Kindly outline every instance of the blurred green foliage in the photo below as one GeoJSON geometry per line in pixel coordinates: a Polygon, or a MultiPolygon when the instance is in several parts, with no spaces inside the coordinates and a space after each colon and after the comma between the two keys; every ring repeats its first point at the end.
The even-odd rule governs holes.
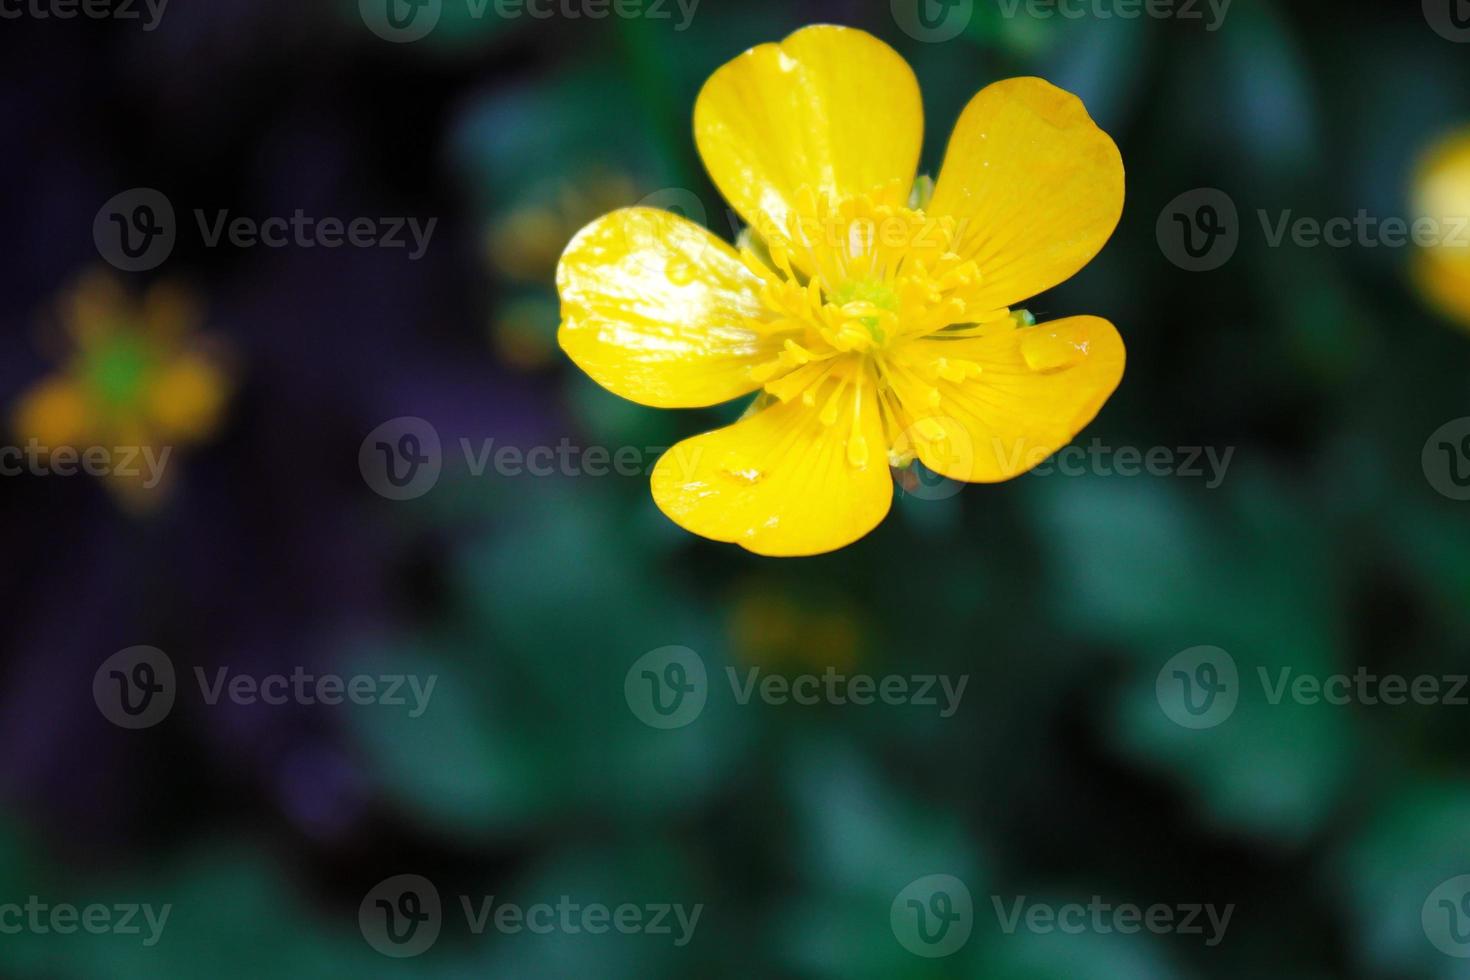
{"type": "MultiPolygon", "coordinates": [[[[943,45],[907,39],[879,5],[834,4],[822,14],[867,25],[909,57],[925,90],[928,169],[936,167],[951,123],[973,91],[1000,77],[1035,72],[1077,92],[1122,148],[1129,173],[1128,210],[1110,247],[1079,277],[1031,306],[1054,315],[1095,312],[1119,324],[1131,358],[1122,389],[1083,437],[1115,446],[1215,447],[1235,453],[1221,486],[1183,477],[1039,474],[938,499],[901,492],[892,518],[868,538],[834,555],[780,564],[682,534],[654,511],[644,477],[477,479],[452,474],[423,502],[385,508],[384,519],[437,541],[431,601],[377,636],[342,643],[343,672],[437,674],[435,701],[425,716],[355,711],[339,736],[394,828],[324,885],[295,858],[306,845],[281,827],[160,844],[147,860],[92,870],[40,846],[19,818],[0,832],[0,868],[10,885],[75,901],[171,901],[167,941],[147,950],[130,937],[0,936],[0,974],[33,977],[742,977],[1147,980],[1198,977],[1445,978],[1467,974],[1425,939],[1420,907],[1436,884],[1470,870],[1470,788],[1464,754],[1470,707],[1269,704],[1257,672],[1455,674],[1467,671],[1470,534],[1465,505],[1439,496],[1420,472],[1424,437],[1466,409],[1470,338],[1435,317],[1408,285],[1401,253],[1268,248],[1255,211],[1406,213],[1414,149],[1470,115],[1465,55],[1410,14],[1238,0],[1220,32],[1180,21],[1009,17],[980,0],[967,31],[943,45]],[[357,901],[376,880],[403,871],[434,877],[455,920],[454,894],[703,903],[704,917],[688,948],[640,935],[471,936],[457,921],[429,954],[402,962],[374,954],[357,930],[357,901]],[[819,616],[856,673],[968,676],[962,709],[947,719],[916,706],[739,705],[724,686],[725,668],[818,673],[834,660],[805,642],[819,616]],[[1218,948],[1183,935],[1003,932],[992,899],[1085,903],[1093,894],[1135,903],[1234,903],[1236,916],[1218,948]],[[1224,269],[1195,275],[1171,266],[1153,238],[1159,209],[1183,190],[1225,188],[1242,209],[1242,247],[1224,269]],[[711,674],[711,701],[694,725],[663,732],[640,722],[624,699],[624,674],[639,655],[671,643],[698,651],[711,674]],[[929,961],[905,951],[889,928],[890,902],[909,881],[938,872],[963,879],[974,899],[975,934],[957,955],[929,961]],[[1229,650],[1241,672],[1241,704],[1221,726],[1188,730],[1160,711],[1155,678],[1174,653],[1203,643],[1229,650]],[[786,608],[795,644],[753,645],[740,623],[786,608]]],[[[653,22],[509,23],[451,17],[432,43],[382,50],[370,34],[355,41],[374,56],[453,75],[458,88],[441,132],[445,173],[481,243],[526,207],[556,235],[577,230],[565,195],[612,174],[635,200],[673,187],[693,192],[715,231],[728,235],[725,207],[699,168],[687,122],[700,82],[739,49],[815,20],[788,4],[706,2],[685,34],[653,22]]],[[[684,414],[641,409],[600,390],[557,358],[551,252],[510,270],[468,244],[462,257],[485,292],[492,333],[513,302],[532,302],[516,343],[541,352],[514,366],[554,400],[554,429],[582,445],[660,447],[735,416],[741,405],[684,414]]]]}

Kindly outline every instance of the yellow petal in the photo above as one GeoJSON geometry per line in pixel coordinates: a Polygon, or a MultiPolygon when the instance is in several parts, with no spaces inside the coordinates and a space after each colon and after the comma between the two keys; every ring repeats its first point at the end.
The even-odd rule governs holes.
{"type": "Polygon", "coordinates": [[[985,287],[977,303],[998,308],[1014,305],[1070,278],[1100,251],[1120,219],[1124,196],[1124,173],[1120,155],[1112,139],[1094,124],[1079,99],[1039,78],[1021,77],[998,82],[983,89],[969,102],[953,132],[928,212],[955,217],[959,228],[958,253],[977,262],[985,287]]]}
{"type": "Polygon", "coordinates": [[[662,456],[652,475],[652,492],[657,505],[673,521],[693,533],[719,541],[734,542],[755,553],[772,556],[802,556],[832,551],[859,539],[880,523],[890,507],[892,490],[874,385],[866,384],[859,393],[845,389],[850,403],[830,425],[822,421],[821,401],[811,407],[798,398],[789,403],[776,402],[730,426],[680,442],[662,456]]]}
{"type": "Polygon", "coordinates": [[[1470,262],[1470,239],[1465,226],[1470,215],[1470,131],[1460,130],[1434,145],[1417,166],[1414,183],[1414,202],[1416,217],[1432,221],[1432,243],[1426,250],[1444,259],[1470,262]]]}
{"type": "Polygon", "coordinates": [[[1470,213],[1470,131],[1460,130],[1436,143],[1419,164],[1415,177],[1414,198],[1416,218],[1432,220],[1433,240],[1417,250],[1412,267],[1414,278],[1421,292],[1446,313],[1463,324],[1470,325],[1470,244],[1466,220],[1470,213]]]}
{"type": "Polygon", "coordinates": [[[195,442],[209,435],[218,425],[227,396],[228,384],[224,372],[211,360],[203,355],[190,353],[178,356],[158,369],[145,395],[146,409],[160,439],[172,442],[195,442]]]}
{"type": "Polygon", "coordinates": [[[747,269],[733,249],[705,229],[673,213],[649,208],[628,208],[601,217],[578,233],[564,251],[556,276],[563,310],[558,339],[563,350],[595,381],[624,398],[655,407],[698,407],[720,403],[755,390],[759,385],[749,379],[749,367],[778,353],[781,345],[760,333],[756,319],[765,315],[756,292],[760,281],[747,269]]]}
{"type": "Polygon", "coordinates": [[[1464,326],[1470,327],[1470,258],[1444,256],[1439,249],[1425,249],[1415,255],[1412,265],[1413,277],[1420,291],[1445,314],[1464,326]]]}
{"type": "Polygon", "coordinates": [[[1017,329],[1011,319],[982,329],[978,336],[955,340],[924,338],[898,351],[888,374],[901,407],[897,415],[904,431],[892,440],[898,454],[916,453],[928,468],[949,478],[972,482],[998,482],[1024,473],[1064,446],[1092,420],[1122,379],[1125,357],[1123,342],[1110,322],[1085,315],[1017,329]]]}
{"type": "Polygon", "coordinates": [[[803,187],[847,199],[895,181],[905,197],[914,177],[923,136],[922,106],[917,82],[908,64],[888,45],[861,30],[820,24],[797,31],[778,44],[769,43],[752,48],[718,69],[704,85],[695,104],[694,125],[698,150],[717,188],[747,222],[768,239],[782,233],[789,239],[797,193],[803,187]]]}
{"type": "Polygon", "coordinates": [[[82,386],[66,375],[55,375],[37,382],[21,396],[13,410],[13,429],[22,441],[36,440],[44,448],[76,446],[94,437],[97,425],[93,409],[82,386]]]}

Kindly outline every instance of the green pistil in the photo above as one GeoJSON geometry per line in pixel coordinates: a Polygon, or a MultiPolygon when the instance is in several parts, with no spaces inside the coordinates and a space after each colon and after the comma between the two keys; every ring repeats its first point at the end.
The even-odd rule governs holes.
{"type": "Polygon", "coordinates": [[[141,395],[150,364],[150,358],[145,344],[137,338],[124,333],[117,333],[88,355],[85,369],[89,385],[102,401],[114,407],[123,407],[135,404],[141,395]]]}
{"type": "MultiPolygon", "coordinates": [[[[845,305],[852,302],[864,302],[888,311],[898,312],[898,299],[893,290],[883,283],[866,280],[844,282],[831,295],[832,301],[839,305],[845,305]]],[[[866,316],[858,319],[866,327],[876,342],[882,343],[885,339],[877,316],[866,316]]]]}

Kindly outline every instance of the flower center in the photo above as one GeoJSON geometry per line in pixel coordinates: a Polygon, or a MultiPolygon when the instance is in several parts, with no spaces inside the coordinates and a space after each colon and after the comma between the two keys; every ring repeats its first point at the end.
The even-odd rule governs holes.
{"type": "MultiPolygon", "coordinates": [[[[899,308],[897,294],[889,285],[873,280],[850,280],[842,283],[829,297],[830,301],[839,307],[845,307],[851,304],[873,307],[877,310],[897,313],[899,308]]],[[[874,342],[880,346],[886,338],[880,322],[880,316],[876,313],[872,315],[859,315],[854,318],[868,329],[874,342]]]]}
{"type": "Polygon", "coordinates": [[[817,409],[824,425],[851,424],[847,453],[855,466],[868,457],[860,432],[863,405],[875,405],[888,429],[899,419],[938,413],[941,407],[940,382],[960,383],[981,373],[981,366],[935,345],[912,343],[928,336],[962,339],[1014,314],[987,304],[982,274],[974,260],[963,258],[963,231],[953,218],[933,216],[918,208],[905,206],[907,189],[894,182],[865,195],[836,201],[804,188],[782,227],[750,230],[738,242],[745,265],[761,279],[760,299],[768,314],[751,328],[780,343],[779,354],[752,369],[752,379],[763,386],[764,396],[786,401],[796,398],[817,409]],[[899,405],[895,382],[923,404],[899,405]]]}
{"type": "Polygon", "coordinates": [[[151,359],[148,349],[142,341],[127,333],[119,332],[88,354],[85,367],[90,387],[103,403],[112,408],[128,408],[137,402],[141,395],[146,377],[151,367],[151,359]]]}
{"type": "Polygon", "coordinates": [[[807,388],[860,371],[881,384],[882,364],[911,341],[962,324],[988,323],[1009,315],[1008,309],[990,309],[983,297],[981,274],[975,262],[960,256],[962,230],[954,219],[906,206],[908,189],[895,182],[854,198],[834,199],[805,188],[797,193],[794,207],[779,227],[752,229],[740,242],[744,262],[762,281],[760,297],[770,317],[757,328],[782,340],[780,355],[755,369],[755,377],[775,398],[814,397],[807,388]]]}

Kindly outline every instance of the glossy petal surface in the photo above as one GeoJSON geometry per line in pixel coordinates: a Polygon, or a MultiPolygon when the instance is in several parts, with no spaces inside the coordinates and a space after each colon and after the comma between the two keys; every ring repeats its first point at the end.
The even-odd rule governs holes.
{"type": "Polygon", "coordinates": [[[833,424],[824,424],[821,411],[797,399],[787,403],[776,402],[733,425],[680,442],[661,458],[652,475],[652,493],[659,508],[682,528],[714,540],[736,543],[751,551],[770,556],[810,555],[834,550],[861,538],[884,518],[892,500],[892,482],[884,454],[883,431],[872,384],[853,396],[854,405],[833,424]]]}
{"type": "Polygon", "coordinates": [[[1079,99],[1039,78],[1020,77],[997,82],[978,92],[963,112],[951,138],[928,212],[955,217],[961,229],[957,253],[976,261],[986,287],[977,303],[998,307],[1013,306],[1071,277],[1099,252],[1117,225],[1124,200],[1124,170],[1114,141],[1094,124],[1079,99]]]}
{"type": "Polygon", "coordinates": [[[923,130],[922,107],[917,81],[904,59],[874,36],[851,28],[821,25],[799,30],[780,43],[755,46],[714,72],[697,99],[694,117],[695,138],[703,161],[719,190],[746,221],[764,235],[788,231],[800,188],[847,199],[891,183],[906,197],[917,167],[923,130]]]}
{"type": "Polygon", "coordinates": [[[556,278],[562,302],[562,322],[558,336],[561,347],[592,379],[623,398],[654,407],[697,407],[721,403],[757,389],[748,372],[753,364],[774,355],[780,346],[760,332],[760,320],[766,315],[755,293],[758,281],[731,248],[708,231],[674,213],[648,208],[630,208],[608,214],[583,229],[564,250],[556,278]]]}
{"type": "Polygon", "coordinates": [[[984,329],[978,336],[960,340],[926,339],[915,341],[896,356],[890,375],[904,428],[894,447],[901,453],[915,452],[929,469],[953,479],[972,482],[997,482],[1022,474],[1065,445],[1092,420],[1121,380],[1125,359],[1124,345],[1113,326],[1102,318],[1083,316],[1018,329],[1010,320],[984,329]]]}

